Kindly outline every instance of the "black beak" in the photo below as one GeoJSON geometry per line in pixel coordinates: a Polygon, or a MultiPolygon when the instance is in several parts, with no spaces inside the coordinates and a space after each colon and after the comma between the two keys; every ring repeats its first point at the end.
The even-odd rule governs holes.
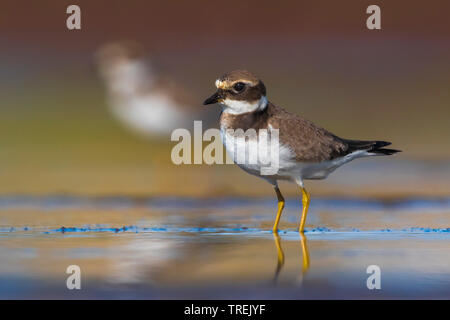
{"type": "Polygon", "coordinates": [[[204,101],[203,105],[216,104],[214,103],[220,102],[218,101],[222,98],[221,97],[218,91],[216,92],[211,96],[204,101]]]}

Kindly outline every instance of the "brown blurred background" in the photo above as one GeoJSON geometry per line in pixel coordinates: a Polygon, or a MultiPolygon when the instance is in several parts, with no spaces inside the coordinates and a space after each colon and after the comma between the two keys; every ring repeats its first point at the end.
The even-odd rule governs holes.
{"type": "MultiPolygon", "coordinates": [[[[367,164],[351,164],[326,182],[311,183],[313,192],[336,195],[400,196],[413,194],[450,195],[450,125],[450,24],[448,17],[450,2],[446,1],[288,1],[284,2],[260,1],[41,1],[34,2],[2,0],[0,11],[0,194],[46,194],[63,193],[96,195],[119,194],[138,196],[167,195],[212,196],[273,194],[271,188],[258,179],[247,175],[234,166],[175,166],[170,162],[171,139],[145,139],[125,130],[107,111],[104,89],[95,71],[93,55],[100,45],[116,40],[132,40],[141,42],[162,71],[187,87],[203,109],[201,102],[214,90],[213,81],[229,69],[246,68],[258,74],[266,83],[270,100],[317,123],[345,138],[390,140],[404,153],[394,159],[367,160],[367,164]],[[82,30],[69,31],[66,27],[66,7],[74,3],[81,7],[82,30]],[[382,30],[366,30],[366,7],[371,4],[380,5],[382,30]]],[[[287,194],[297,194],[294,186],[286,186],[287,194]]]]}

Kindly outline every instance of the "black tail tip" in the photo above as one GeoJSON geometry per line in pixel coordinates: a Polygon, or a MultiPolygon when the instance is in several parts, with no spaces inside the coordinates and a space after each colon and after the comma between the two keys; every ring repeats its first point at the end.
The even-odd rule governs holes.
{"type": "Polygon", "coordinates": [[[385,155],[392,155],[403,151],[399,150],[393,149],[381,148],[379,148],[381,149],[372,150],[371,152],[376,154],[385,155]]]}
{"type": "Polygon", "coordinates": [[[384,141],[375,141],[375,143],[370,147],[375,150],[375,149],[379,149],[392,144],[390,143],[392,142],[384,141]]]}

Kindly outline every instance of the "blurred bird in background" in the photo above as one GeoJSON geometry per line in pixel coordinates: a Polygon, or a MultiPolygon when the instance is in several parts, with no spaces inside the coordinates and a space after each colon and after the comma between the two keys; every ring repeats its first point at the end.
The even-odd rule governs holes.
{"type": "Polygon", "coordinates": [[[142,135],[149,137],[159,137],[169,135],[175,128],[192,128],[194,120],[208,120],[207,123],[212,123],[214,118],[199,107],[195,101],[185,88],[177,84],[171,79],[157,73],[153,65],[140,44],[135,42],[117,42],[104,45],[96,52],[96,58],[98,70],[107,90],[108,105],[113,113],[125,126],[142,135]]]}

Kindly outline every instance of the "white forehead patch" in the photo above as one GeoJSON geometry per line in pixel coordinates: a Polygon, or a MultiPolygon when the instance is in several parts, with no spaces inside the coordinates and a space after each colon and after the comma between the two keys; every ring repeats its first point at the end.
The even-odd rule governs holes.
{"type": "Polygon", "coordinates": [[[219,79],[218,78],[215,82],[215,86],[219,89],[224,89],[225,87],[225,82],[224,82],[219,79]]]}

